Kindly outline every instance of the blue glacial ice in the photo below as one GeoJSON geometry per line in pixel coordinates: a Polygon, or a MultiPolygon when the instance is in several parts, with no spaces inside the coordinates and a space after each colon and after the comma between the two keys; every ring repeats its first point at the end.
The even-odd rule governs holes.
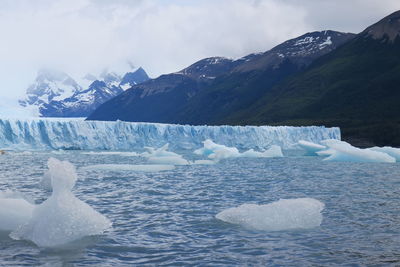
{"type": "Polygon", "coordinates": [[[324,208],[324,204],[316,199],[308,198],[298,198],[296,199],[284,199],[268,204],[263,205],[251,204],[244,204],[238,207],[227,209],[217,214],[216,218],[225,222],[239,225],[243,227],[256,230],[275,231],[312,228],[320,226],[323,218],[321,212],[324,208]]]}
{"type": "Polygon", "coordinates": [[[51,157],[48,162],[49,174],[53,191],[51,196],[45,201],[39,205],[35,206],[32,212],[32,216],[19,227],[10,234],[11,237],[18,240],[22,239],[31,241],[41,247],[52,247],[61,246],[86,236],[102,234],[106,230],[111,227],[111,222],[104,216],[82,201],[75,197],[71,191],[77,179],[75,168],[72,164],[66,161],[60,161],[51,157]]]}
{"type": "Polygon", "coordinates": [[[308,140],[316,143],[325,139],[340,139],[340,128],[311,127],[263,126],[196,126],[146,123],[87,121],[79,119],[39,119],[0,119],[0,148],[20,150],[41,149],[41,150],[52,149],[110,150],[131,150],[142,149],[146,146],[153,147],[159,147],[169,142],[172,149],[195,149],[201,147],[204,140],[210,139],[219,144],[244,150],[251,149],[264,150],[276,144],[283,149],[295,149],[298,140],[308,140]]]}
{"type": "Polygon", "coordinates": [[[318,144],[303,140],[299,140],[298,145],[301,148],[306,151],[306,155],[314,156],[318,154],[316,153],[326,149],[327,147],[323,145],[318,144]]]}
{"type": "Polygon", "coordinates": [[[214,143],[212,140],[208,139],[203,142],[203,147],[198,149],[194,151],[195,154],[200,155],[206,156],[211,159],[217,162],[223,159],[244,157],[253,158],[263,158],[280,157],[284,157],[280,146],[273,145],[268,149],[262,152],[255,151],[254,149],[250,149],[242,153],[235,147],[230,147],[223,145],[214,143]]]}
{"type": "Polygon", "coordinates": [[[373,147],[369,149],[373,151],[381,152],[385,153],[392,157],[396,159],[397,162],[400,162],[400,148],[386,147],[373,147]]]}
{"type": "Polygon", "coordinates": [[[350,162],[365,162],[388,163],[393,163],[400,160],[400,149],[396,148],[388,147],[376,147],[363,149],[355,147],[350,144],[346,142],[335,139],[326,139],[328,140],[323,140],[318,144],[307,141],[300,140],[298,144],[299,147],[306,151],[306,155],[315,155],[327,157],[323,160],[327,161],[350,162]]]}
{"type": "Polygon", "coordinates": [[[141,156],[146,157],[148,161],[150,164],[181,165],[188,165],[190,164],[188,160],[184,159],[183,156],[174,152],[168,151],[169,145],[170,144],[165,144],[165,145],[159,148],[146,147],[144,148],[148,151],[143,153],[142,152],[141,156]]]}

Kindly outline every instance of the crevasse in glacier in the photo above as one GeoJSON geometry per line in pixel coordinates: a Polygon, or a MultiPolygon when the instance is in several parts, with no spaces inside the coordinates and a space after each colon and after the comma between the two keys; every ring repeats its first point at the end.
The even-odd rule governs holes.
{"type": "Polygon", "coordinates": [[[29,149],[71,149],[94,150],[125,150],[142,149],[146,146],[159,147],[167,143],[174,149],[193,149],[201,147],[204,140],[210,139],[219,144],[236,147],[240,149],[266,149],[273,145],[278,145],[285,149],[295,148],[298,140],[308,140],[316,143],[325,139],[340,139],[340,128],[311,127],[267,126],[199,126],[146,123],[91,121],[85,121],[81,119],[48,119],[38,118],[36,119],[0,119],[0,148],[4,148],[20,150],[29,149]]]}

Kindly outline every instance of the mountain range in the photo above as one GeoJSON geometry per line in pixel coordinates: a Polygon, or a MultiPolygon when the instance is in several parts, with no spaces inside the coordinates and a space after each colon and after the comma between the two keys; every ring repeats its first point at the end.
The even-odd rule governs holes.
{"type": "Polygon", "coordinates": [[[50,69],[40,69],[34,83],[28,87],[26,99],[19,100],[22,106],[36,106],[39,110],[41,116],[46,117],[86,117],[97,108],[101,104],[123,92],[124,90],[142,82],[147,81],[149,78],[143,68],[138,69],[127,73],[122,77],[115,73],[105,71],[97,77],[91,74],[87,74],[77,82],[69,75],[61,71],[50,69]]]}
{"type": "Polygon", "coordinates": [[[255,102],[264,94],[266,89],[273,86],[283,79],[306,68],[315,59],[329,52],[355,36],[352,34],[329,31],[312,32],[286,42],[264,53],[252,54],[236,60],[218,57],[208,58],[201,60],[178,72],[164,75],[135,86],[101,106],[87,118],[93,120],[116,120],[158,122],[168,123],[213,124],[224,123],[224,118],[231,113],[241,109],[255,102]]]}

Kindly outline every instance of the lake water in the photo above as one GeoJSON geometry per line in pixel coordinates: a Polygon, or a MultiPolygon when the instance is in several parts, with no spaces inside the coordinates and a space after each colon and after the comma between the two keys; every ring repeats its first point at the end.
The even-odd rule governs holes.
{"type": "MultiPolygon", "coordinates": [[[[7,189],[22,192],[38,205],[51,194],[39,186],[39,181],[47,168],[46,163],[49,157],[70,161],[78,168],[79,180],[73,190],[76,196],[113,221],[113,228],[101,236],[89,237],[74,243],[63,249],[43,249],[28,241],[16,241],[9,238],[7,232],[0,233],[0,266],[130,266],[140,264],[158,266],[187,266],[191,265],[208,266],[262,266],[271,265],[294,266],[327,265],[331,266],[360,265],[400,265],[400,164],[370,163],[347,163],[325,162],[320,158],[296,156],[272,159],[236,159],[226,160],[214,165],[177,166],[174,170],[150,173],[130,171],[85,170],[80,168],[88,165],[99,164],[144,164],[145,160],[138,157],[126,157],[119,155],[91,155],[76,151],[62,152],[37,152],[30,154],[9,153],[0,157],[0,191],[7,189]],[[217,220],[214,216],[223,210],[246,203],[265,204],[281,199],[312,197],[325,204],[322,224],[318,227],[306,230],[277,231],[277,232],[252,230],[217,220]]],[[[184,157],[193,157],[190,153],[184,157]]]]}

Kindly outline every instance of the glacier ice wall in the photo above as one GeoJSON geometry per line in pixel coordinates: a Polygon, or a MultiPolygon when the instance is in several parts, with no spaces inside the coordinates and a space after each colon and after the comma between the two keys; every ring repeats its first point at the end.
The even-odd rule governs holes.
{"type": "Polygon", "coordinates": [[[110,150],[126,150],[141,149],[145,146],[159,147],[169,142],[171,147],[177,149],[192,149],[201,147],[204,140],[210,139],[219,144],[236,147],[240,149],[265,149],[273,145],[278,145],[285,149],[293,149],[299,140],[305,140],[317,143],[325,139],[340,139],[340,128],[311,127],[267,126],[198,126],[146,123],[91,121],[85,121],[81,119],[48,119],[39,118],[35,119],[0,119],[0,148],[21,150],[30,149],[37,149],[41,150],[54,149],[110,150]]]}

